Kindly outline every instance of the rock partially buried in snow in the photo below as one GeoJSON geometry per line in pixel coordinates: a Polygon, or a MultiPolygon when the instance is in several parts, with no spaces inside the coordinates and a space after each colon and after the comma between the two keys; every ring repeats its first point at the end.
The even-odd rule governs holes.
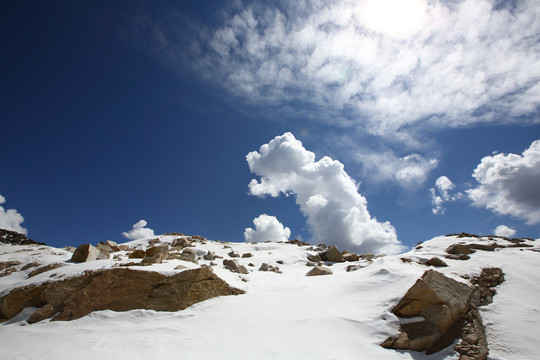
{"type": "Polygon", "coordinates": [[[245,266],[239,264],[237,260],[226,259],[224,260],[223,261],[223,265],[229,270],[233,272],[235,272],[243,274],[248,274],[249,272],[245,267],[245,266]]]}
{"type": "Polygon", "coordinates": [[[321,253],[319,253],[320,256],[323,261],[336,262],[345,262],[345,260],[341,252],[334,245],[327,250],[321,253]]]}
{"type": "Polygon", "coordinates": [[[428,266],[441,267],[446,267],[448,266],[444,261],[437,257],[433,257],[424,263],[424,264],[428,266]]]}
{"type": "Polygon", "coordinates": [[[70,260],[77,263],[87,262],[97,260],[108,259],[108,256],[106,255],[97,248],[90,244],[82,244],[75,250],[70,260]]]}
{"type": "Polygon", "coordinates": [[[320,266],[314,266],[308,273],[307,272],[305,276],[314,276],[327,275],[331,275],[333,274],[332,270],[326,267],[320,266]]]}

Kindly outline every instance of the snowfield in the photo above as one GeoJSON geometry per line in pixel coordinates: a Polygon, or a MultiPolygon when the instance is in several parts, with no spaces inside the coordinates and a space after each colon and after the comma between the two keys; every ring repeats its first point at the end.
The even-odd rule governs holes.
{"type": "MultiPolygon", "coordinates": [[[[176,266],[181,265],[192,268],[211,264],[201,256],[209,251],[224,258],[214,260],[214,273],[233,286],[246,291],[243,295],[214,298],[177,312],[158,312],[150,310],[135,310],[124,312],[98,311],[77,320],[63,322],[46,320],[33,324],[25,322],[35,309],[28,308],[18,315],[0,325],[0,358],[5,359],[224,359],[293,359],[297,360],[362,359],[459,359],[452,345],[438,353],[430,355],[422,353],[384,349],[378,345],[389,336],[397,334],[399,319],[390,312],[404,294],[429,267],[420,263],[436,255],[450,266],[436,270],[461,282],[469,283],[463,276],[479,275],[483,267],[501,267],[507,280],[497,287],[493,303],[481,308],[490,350],[488,360],[531,360],[540,358],[536,338],[540,331],[540,241],[526,240],[533,247],[517,248],[501,248],[494,251],[475,251],[469,260],[445,259],[445,248],[454,243],[490,243],[494,241],[501,245],[512,245],[511,241],[495,237],[472,237],[442,236],[425,242],[418,248],[402,254],[352,262],[325,264],[333,271],[333,275],[308,277],[307,255],[317,253],[312,247],[283,243],[225,243],[216,241],[194,242],[199,264],[178,260],[169,260],[149,266],[129,266],[134,269],[171,274],[177,273],[176,266]],[[251,253],[252,257],[235,259],[249,270],[249,274],[232,273],[221,264],[231,250],[239,254],[251,253]],[[279,267],[282,273],[257,271],[263,262],[279,267]],[[363,266],[359,270],[347,272],[347,266],[353,264],[363,266]]],[[[70,261],[72,253],[66,250],[37,245],[0,245],[0,262],[19,261],[18,271],[0,278],[0,297],[12,288],[75,276],[87,270],[106,268],[140,259],[127,259],[127,251],[112,253],[119,258],[75,264],[70,261]],[[42,264],[61,263],[66,265],[29,278],[28,273],[36,268],[20,270],[25,264],[35,262],[42,264]]],[[[151,238],[125,243],[128,247],[146,249],[151,238]]],[[[180,236],[158,236],[162,243],[171,243],[180,236]]]]}

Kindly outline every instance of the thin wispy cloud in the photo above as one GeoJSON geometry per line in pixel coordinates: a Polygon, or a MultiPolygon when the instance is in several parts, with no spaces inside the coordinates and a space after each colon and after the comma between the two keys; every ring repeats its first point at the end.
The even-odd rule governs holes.
{"type": "Polygon", "coordinates": [[[499,215],[508,215],[525,220],[528,225],[540,224],[540,140],[535,140],[521,155],[515,154],[499,154],[484,157],[473,173],[478,185],[466,191],[468,196],[474,205],[488,209],[499,215]]]}
{"type": "Polygon", "coordinates": [[[281,194],[294,196],[301,211],[307,218],[307,224],[312,235],[312,241],[316,243],[322,242],[339,246],[340,248],[379,253],[396,253],[403,249],[397,237],[394,227],[388,222],[380,222],[368,212],[367,201],[358,191],[356,182],[345,172],[343,164],[328,157],[316,161],[314,153],[305,149],[300,141],[290,133],[286,133],[273,139],[269,143],[261,146],[259,151],[250,152],[246,158],[251,172],[260,177],[260,181],[253,178],[249,185],[251,195],[276,197],[281,194]]]}
{"type": "Polygon", "coordinates": [[[236,2],[224,10],[220,22],[211,28],[191,22],[182,17],[171,15],[167,21],[157,22],[143,18],[138,20],[149,50],[173,66],[190,67],[193,71],[247,104],[271,107],[276,113],[299,112],[320,122],[360,127],[371,134],[401,136],[408,129],[458,127],[481,123],[539,122],[539,118],[529,116],[538,113],[540,97],[540,8],[534,0],[512,1],[513,7],[504,7],[487,0],[451,1],[400,0],[320,1],[279,2],[279,6],[260,2],[236,2]]]}
{"type": "MultiPolygon", "coordinates": [[[[21,225],[25,218],[15,209],[4,209],[4,207],[0,206],[0,229],[4,229],[18,232],[26,235],[28,233],[26,228],[23,228],[21,225]]],[[[4,196],[0,195],[0,205],[5,204],[6,200],[4,196]]]]}
{"type": "Polygon", "coordinates": [[[463,194],[459,192],[454,192],[455,185],[448,177],[444,176],[440,176],[436,181],[434,187],[430,189],[431,196],[432,200],[432,210],[433,214],[437,215],[441,215],[445,214],[446,210],[445,203],[449,202],[453,202],[459,199],[463,198],[463,194]]]}

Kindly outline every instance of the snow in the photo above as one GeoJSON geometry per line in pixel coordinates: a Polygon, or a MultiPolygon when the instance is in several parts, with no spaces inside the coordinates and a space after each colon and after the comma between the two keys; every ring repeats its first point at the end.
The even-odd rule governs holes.
{"type": "MultiPolygon", "coordinates": [[[[198,255],[210,251],[226,258],[231,250],[239,254],[251,253],[253,257],[235,259],[251,271],[245,275],[230,272],[222,266],[222,259],[215,260],[214,272],[231,285],[246,291],[243,295],[214,298],[178,312],[159,312],[148,310],[134,310],[126,312],[100,311],[70,322],[52,322],[48,320],[29,325],[25,321],[35,309],[29,309],[0,325],[0,343],[2,358],[11,359],[165,359],[235,359],[239,358],[268,359],[282,358],[301,359],[416,359],[445,360],[458,359],[452,345],[437,354],[429,354],[383,349],[378,345],[389,336],[396,334],[400,320],[390,312],[393,307],[428,267],[417,263],[435,256],[444,257],[444,250],[453,243],[491,243],[489,238],[437,237],[406,253],[357,262],[366,267],[347,273],[348,262],[330,265],[334,275],[311,277],[304,276],[311,268],[306,266],[306,254],[316,254],[315,250],[284,243],[224,243],[216,241],[194,242],[198,255]],[[282,273],[256,271],[263,262],[279,267],[282,273]],[[401,258],[410,258],[412,262],[403,262],[401,258]]],[[[459,281],[468,282],[462,276],[478,275],[483,267],[501,266],[507,280],[497,287],[493,303],[481,309],[487,332],[491,360],[537,359],[535,335],[540,333],[540,276],[537,271],[540,255],[538,242],[526,241],[535,248],[504,248],[491,252],[478,250],[466,261],[444,259],[450,266],[436,270],[459,281]]],[[[79,264],[70,263],[71,252],[51,247],[0,245],[0,261],[20,261],[19,270],[25,263],[36,262],[43,264],[61,262],[66,266],[26,279],[27,274],[36,268],[16,272],[0,278],[0,294],[15,287],[74,276],[84,271],[110,267],[118,263],[141,260],[128,259],[125,251],[119,253],[121,260],[102,260],[79,264]]],[[[174,268],[179,264],[194,268],[211,262],[199,258],[199,265],[179,260],[171,260],[149,266],[134,266],[130,268],[169,274],[178,273],[174,268]]],[[[132,247],[147,248],[149,239],[138,239],[124,244],[132,247]]],[[[180,236],[160,236],[161,242],[171,243],[180,236]]],[[[512,245],[506,239],[496,238],[497,244],[512,245]]]]}

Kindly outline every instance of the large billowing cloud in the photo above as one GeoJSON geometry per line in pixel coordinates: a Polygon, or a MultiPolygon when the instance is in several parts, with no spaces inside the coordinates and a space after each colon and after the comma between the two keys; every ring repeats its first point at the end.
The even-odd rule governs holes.
{"type": "Polygon", "coordinates": [[[513,154],[500,154],[484,157],[473,173],[473,177],[478,181],[479,185],[466,191],[475,206],[484,207],[500,215],[508,215],[523,219],[529,224],[540,224],[540,140],[536,140],[521,155],[513,154]]]}
{"type": "Polygon", "coordinates": [[[259,151],[250,152],[246,158],[252,173],[261,177],[260,181],[253,179],[249,185],[250,194],[260,196],[269,195],[275,198],[281,194],[294,195],[302,213],[307,217],[307,223],[313,236],[312,241],[336,245],[343,249],[380,253],[397,253],[403,248],[396,235],[394,227],[388,222],[379,222],[368,213],[366,199],[358,193],[357,184],[344,170],[343,164],[328,157],[315,161],[314,153],[306,150],[300,142],[290,132],[276,137],[267,144],[262,145],[259,151]]]}
{"type": "Polygon", "coordinates": [[[239,0],[222,11],[223,18],[210,27],[199,25],[170,10],[167,17],[157,19],[142,15],[137,17],[133,38],[141,46],[172,66],[184,71],[186,65],[212,83],[241,100],[257,106],[269,106],[272,114],[285,111],[335,125],[354,125],[372,134],[397,138],[412,128],[425,129],[465,126],[478,123],[540,122],[538,115],[540,103],[540,8],[535,0],[506,1],[482,0],[431,1],[421,0],[334,0],[266,2],[239,0]]]}
{"type": "Polygon", "coordinates": [[[516,234],[516,230],[509,227],[505,225],[498,225],[494,230],[494,235],[498,236],[507,237],[511,237],[515,235],[516,234]]]}
{"type": "MultiPolygon", "coordinates": [[[[9,209],[5,210],[1,205],[0,208],[0,229],[12,230],[27,235],[27,229],[23,228],[21,225],[24,220],[23,216],[15,209],[9,209]]],[[[0,205],[5,203],[6,199],[0,194],[0,205]]]]}
{"type": "Polygon", "coordinates": [[[153,230],[149,228],[146,228],[147,222],[144,220],[140,220],[140,221],[133,225],[132,230],[131,230],[127,232],[123,232],[122,235],[126,238],[130,240],[135,240],[154,237],[155,235],[153,230]]]}
{"type": "Polygon", "coordinates": [[[256,229],[250,228],[245,228],[244,237],[246,242],[260,242],[271,241],[273,242],[288,241],[291,232],[289,228],[282,225],[276,217],[265,214],[262,214],[253,220],[256,229]]]}

